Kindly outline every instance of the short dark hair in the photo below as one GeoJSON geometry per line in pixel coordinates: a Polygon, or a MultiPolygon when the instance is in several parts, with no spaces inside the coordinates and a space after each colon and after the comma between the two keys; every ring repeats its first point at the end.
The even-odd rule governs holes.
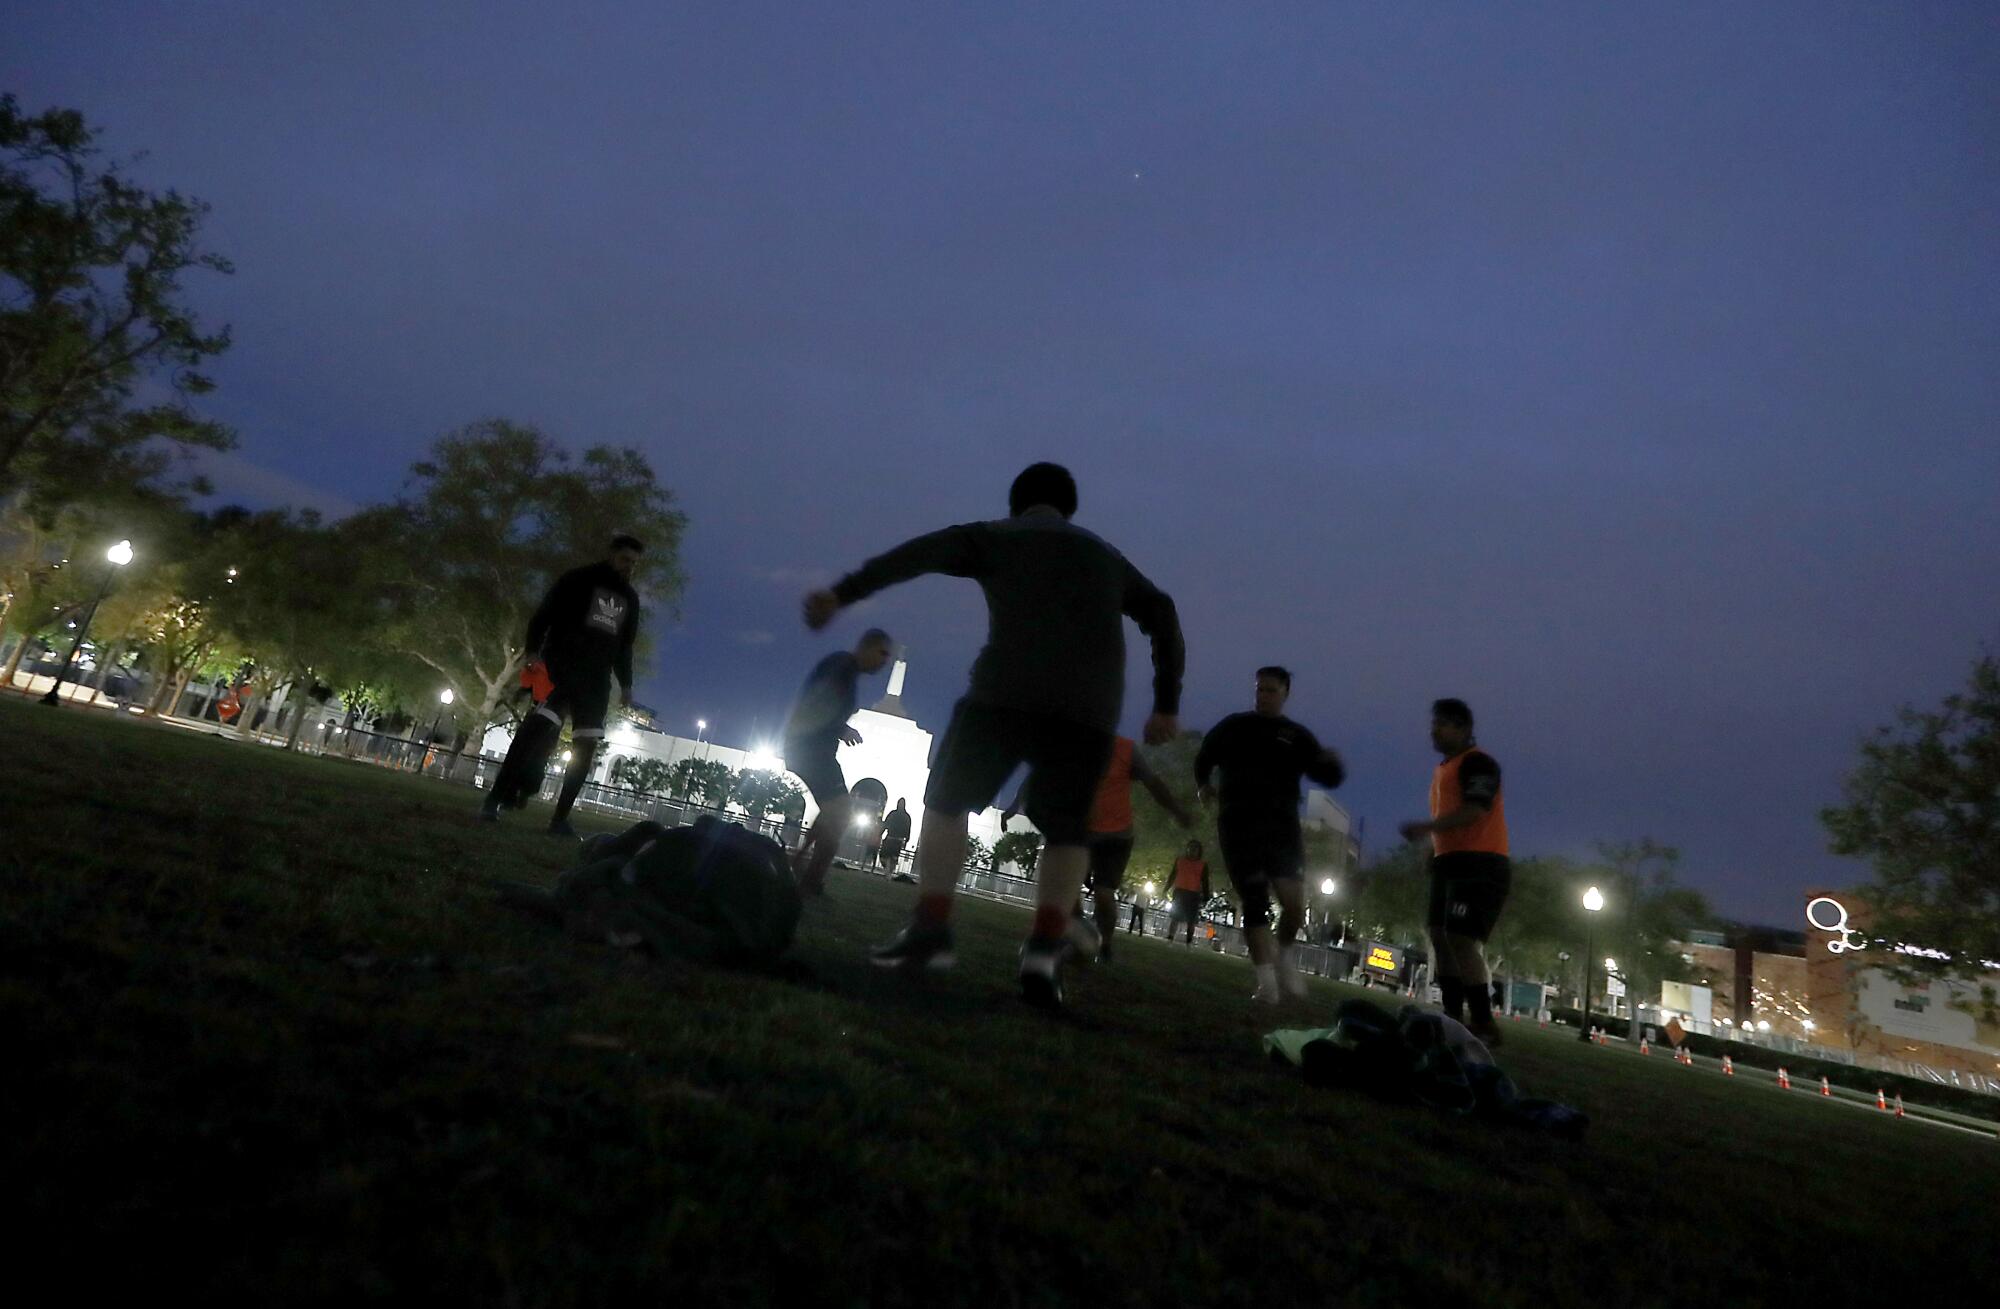
{"type": "Polygon", "coordinates": [[[1014,480],[1009,493],[1009,515],[1019,515],[1027,509],[1039,505],[1047,505],[1056,509],[1066,518],[1072,517],[1077,509],[1078,495],[1075,479],[1065,467],[1051,462],[1038,462],[1024,469],[1014,480]]]}
{"type": "Polygon", "coordinates": [[[862,645],[879,644],[893,648],[894,643],[892,637],[882,628],[870,628],[861,635],[858,643],[862,645]]]}
{"type": "Polygon", "coordinates": [[[1256,673],[1257,678],[1271,677],[1283,683],[1284,687],[1289,690],[1292,683],[1292,678],[1288,669],[1282,666],[1272,665],[1259,668],[1256,673]]]}
{"type": "Polygon", "coordinates": [[[1456,698],[1442,698],[1434,701],[1431,708],[1432,717],[1462,726],[1468,730],[1474,727],[1474,717],[1471,709],[1464,701],[1456,698]]]}
{"type": "Polygon", "coordinates": [[[645,549],[644,543],[635,536],[621,533],[613,537],[610,543],[609,549],[614,551],[622,549],[628,549],[642,553],[645,549]]]}

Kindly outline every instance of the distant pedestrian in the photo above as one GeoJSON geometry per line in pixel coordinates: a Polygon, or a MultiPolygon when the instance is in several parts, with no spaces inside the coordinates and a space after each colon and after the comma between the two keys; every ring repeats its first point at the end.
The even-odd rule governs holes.
{"type": "Polygon", "coordinates": [[[894,809],[884,816],[882,831],[881,863],[884,868],[891,876],[895,875],[912,830],[912,822],[907,806],[906,798],[899,798],[894,809]]]}
{"type": "Polygon", "coordinates": [[[529,681],[540,684],[544,673],[550,689],[539,705],[523,719],[483,806],[481,817],[496,822],[501,807],[521,807],[538,792],[566,716],[571,724],[570,758],[549,829],[552,835],[575,836],[568,816],[588,776],[605,733],[612,679],[618,682],[621,706],[631,704],[632,651],[640,616],[639,598],[630,581],[645,547],[636,537],[620,535],[612,539],[605,560],[566,572],[551,586],[529,621],[524,648],[531,663],[540,663],[543,671],[531,674],[529,681]]]}
{"type": "Polygon", "coordinates": [[[1463,700],[1448,698],[1433,702],[1430,741],[1441,757],[1430,786],[1430,820],[1404,823],[1399,830],[1407,841],[1429,836],[1432,846],[1428,923],[1435,957],[1435,975],[1445,1012],[1492,1045],[1500,1040],[1484,947],[1503,910],[1512,881],[1501,769],[1496,759],[1476,746],[1473,713],[1463,700]]]}
{"type": "Polygon", "coordinates": [[[971,685],[939,742],[924,801],[926,814],[918,855],[919,898],[910,926],[871,955],[882,966],[947,967],[954,960],[950,915],[965,856],[969,812],[989,806],[1008,776],[1024,762],[1029,768],[1028,815],[1049,843],[1040,860],[1036,911],[1017,974],[1025,1000],[1053,1008],[1063,1003],[1060,969],[1073,909],[1088,865],[1088,821],[1093,798],[1109,761],[1124,692],[1125,648],[1121,617],[1131,616],[1153,641],[1154,708],[1144,733],[1149,744],[1175,736],[1185,650],[1172,601],[1106,542],[1070,522],[1077,508],[1076,484],[1066,469],[1044,462],[1022,471],[1009,490],[1009,518],[950,527],[907,542],[804,601],[805,622],[817,631],[843,607],[896,583],[932,573],[972,578],[985,592],[990,622],[988,639],[972,670],[971,685]]]}
{"type": "Polygon", "coordinates": [[[1181,856],[1176,859],[1169,883],[1171,906],[1167,935],[1170,942],[1176,922],[1185,922],[1187,947],[1191,948],[1196,924],[1200,921],[1202,909],[1212,895],[1209,868],[1203,856],[1203,846],[1199,840],[1190,839],[1181,856]]]}
{"type": "Polygon", "coordinates": [[[861,734],[848,723],[858,707],[858,678],[874,674],[887,665],[893,651],[893,639],[878,627],[864,632],[851,651],[839,651],[822,658],[810,672],[789,715],[784,734],[785,768],[806,783],[819,811],[794,862],[800,888],[810,895],[824,894],[826,875],[858,811],[836,756],[839,746],[861,744],[861,734]]]}
{"type": "Polygon", "coordinates": [[[1309,730],[1282,715],[1291,690],[1291,674],[1283,667],[1269,666],[1256,670],[1253,711],[1229,715],[1206,735],[1196,758],[1195,774],[1205,800],[1217,796],[1210,779],[1220,771],[1218,830],[1225,868],[1242,902],[1245,940],[1257,977],[1256,1001],[1277,1004],[1281,991],[1303,997],[1307,987],[1297,968],[1295,938],[1304,921],[1303,841],[1299,815],[1301,777],[1335,788],[1345,777],[1339,756],[1322,746],[1309,730]],[[1275,893],[1281,907],[1275,944],[1269,926],[1270,900],[1275,893]]]}

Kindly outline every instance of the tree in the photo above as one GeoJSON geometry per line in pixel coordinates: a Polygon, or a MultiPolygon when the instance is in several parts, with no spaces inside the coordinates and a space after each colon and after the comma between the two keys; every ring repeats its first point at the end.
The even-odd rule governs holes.
{"type": "Polygon", "coordinates": [[[1183,829],[1143,786],[1133,786],[1134,842],[1131,867],[1163,874],[1182,853],[1188,839],[1201,839],[1209,863],[1220,871],[1219,841],[1216,834],[1214,811],[1198,803],[1192,766],[1202,739],[1202,733],[1189,731],[1162,745],[1143,750],[1144,759],[1195,821],[1193,828],[1183,829]]]}
{"type": "Polygon", "coordinates": [[[397,504],[363,512],[345,523],[354,541],[367,543],[367,559],[356,565],[381,585],[385,611],[380,639],[386,648],[419,661],[464,699],[477,728],[492,722],[518,680],[525,653],[521,648],[530,615],[556,575],[602,556],[612,535],[627,531],[646,541],[647,551],[635,579],[652,611],[670,610],[683,585],[678,552],[685,521],[643,456],[634,450],[595,446],[575,460],[538,429],[496,419],[470,425],[437,440],[428,458],[412,466],[408,492],[397,504]]]}
{"type": "Polygon", "coordinates": [[[1681,947],[1695,928],[1712,919],[1712,911],[1701,893],[1677,883],[1678,849],[1643,838],[1637,842],[1599,843],[1597,849],[1601,864],[1590,877],[1604,891],[1607,903],[1592,934],[1594,960],[1584,962],[1595,969],[1603,958],[1614,958],[1634,1006],[1631,1025],[1634,1036],[1639,1028],[1636,1002],[1657,996],[1661,981],[1685,979],[1690,969],[1681,956],[1681,947]]]}
{"type": "Polygon", "coordinates": [[[1043,837],[1037,832],[1006,832],[998,838],[992,848],[992,859],[996,865],[1012,863],[1020,870],[1020,875],[1027,880],[1034,881],[1040,853],[1043,847],[1043,837]]]}
{"type": "MultiPolygon", "coordinates": [[[[1935,712],[1903,707],[1894,726],[1884,726],[1861,745],[1861,761],[1844,782],[1845,803],[1821,811],[1835,853],[1868,859],[1875,876],[1862,892],[1872,910],[1871,932],[1891,940],[1917,944],[1950,958],[1898,954],[1888,966],[1910,981],[1939,976],[1970,978],[1993,971],[2000,956],[2000,661],[1988,654],[1975,660],[1965,691],[1948,696],[1935,712]]],[[[1995,996],[1989,987],[1984,994],[1985,1021],[1994,1021],[1995,996]]]]}
{"type": "Polygon", "coordinates": [[[804,816],[805,793],[781,771],[746,769],[734,774],[729,802],[739,805],[751,818],[761,818],[769,814],[804,816]]]}
{"type": "Polygon", "coordinates": [[[995,867],[994,851],[979,837],[968,834],[963,869],[967,871],[992,871],[995,867]]]}
{"type": "Polygon", "coordinates": [[[118,487],[150,482],[186,447],[229,448],[234,439],[226,427],[195,415],[188,401],[213,389],[200,366],[229,347],[229,331],[205,332],[181,300],[181,278],[191,270],[229,273],[228,260],[199,248],[199,229],[208,207],[172,191],[152,193],[125,180],[117,165],[103,162],[92,130],[78,112],[56,108],[30,117],[12,95],[0,96],[0,497],[25,488],[46,505],[74,499],[87,487],[118,487]],[[136,393],[164,381],[174,398],[156,403],[138,403],[136,393]]]}
{"type": "Polygon", "coordinates": [[[629,787],[643,796],[659,794],[669,790],[671,770],[665,762],[656,759],[625,756],[614,759],[609,775],[613,784],[629,787]]]}
{"type": "Polygon", "coordinates": [[[669,770],[668,791],[673,798],[719,808],[727,802],[733,791],[735,780],[733,772],[722,760],[689,756],[675,761],[669,770]]]}
{"type": "Polygon", "coordinates": [[[1345,919],[1362,938],[1402,944],[1416,943],[1428,953],[1429,945],[1425,926],[1429,893],[1428,850],[1416,843],[1402,842],[1385,851],[1355,875],[1352,897],[1348,898],[1345,919]]]}

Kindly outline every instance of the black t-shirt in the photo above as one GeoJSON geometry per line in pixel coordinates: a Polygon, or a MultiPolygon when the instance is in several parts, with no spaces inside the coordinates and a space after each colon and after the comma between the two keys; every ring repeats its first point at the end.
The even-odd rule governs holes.
{"type": "Polygon", "coordinates": [[[911,819],[907,810],[897,808],[885,815],[883,821],[884,834],[886,838],[907,841],[911,831],[911,819]]]}
{"type": "Polygon", "coordinates": [[[1322,761],[1323,747],[1309,730],[1284,716],[1266,717],[1250,711],[1227,716],[1204,737],[1194,765],[1197,784],[1208,785],[1211,774],[1219,768],[1221,817],[1226,820],[1297,819],[1302,776],[1329,787],[1339,786],[1345,772],[1336,762],[1322,761]]]}
{"type": "Polygon", "coordinates": [[[525,648],[555,664],[603,668],[608,664],[622,686],[630,687],[632,679],[631,657],[639,616],[639,599],[632,585],[608,563],[601,562],[568,571],[556,580],[531,618],[525,648]]]}
{"type": "Polygon", "coordinates": [[[858,701],[859,662],[851,652],[841,651],[827,656],[817,663],[803,685],[787,724],[784,735],[787,742],[827,748],[838,746],[840,733],[856,710],[858,701]]]}

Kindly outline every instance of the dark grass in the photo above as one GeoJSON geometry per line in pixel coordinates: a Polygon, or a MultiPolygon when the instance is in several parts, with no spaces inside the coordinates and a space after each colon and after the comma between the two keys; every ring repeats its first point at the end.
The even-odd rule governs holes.
{"type": "Polygon", "coordinates": [[[1245,963],[1120,935],[1120,962],[1075,979],[1068,1017],[1027,1011],[1010,985],[1023,910],[967,901],[957,973],[914,981],[869,970],[861,952],[899,924],[911,888],[849,873],[807,911],[796,953],[807,975],[788,979],[703,970],[576,943],[494,902],[499,880],[550,880],[566,860],[533,809],[497,831],[473,822],[474,792],[430,781],[0,697],[0,1017],[8,1043],[6,1175],[28,1221],[12,1225],[17,1266],[61,1269],[72,1295],[124,1280],[225,1301],[430,1297],[456,1303],[597,1303],[663,1294],[682,1304],[1658,1304],[1853,1303],[1862,1293],[1987,1295],[1999,1271],[2000,1145],[1592,1047],[1521,1025],[1502,1058],[1524,1089],[1577,1103],[1596,1123],[1580,1146],[1308,1087],[1260,1058],[1258,1036],[1271,1025],[1320,1026],[1348,990],[1315,981],[1313,999],[1277,1017],[1250,1007],[1245,963]]]}

